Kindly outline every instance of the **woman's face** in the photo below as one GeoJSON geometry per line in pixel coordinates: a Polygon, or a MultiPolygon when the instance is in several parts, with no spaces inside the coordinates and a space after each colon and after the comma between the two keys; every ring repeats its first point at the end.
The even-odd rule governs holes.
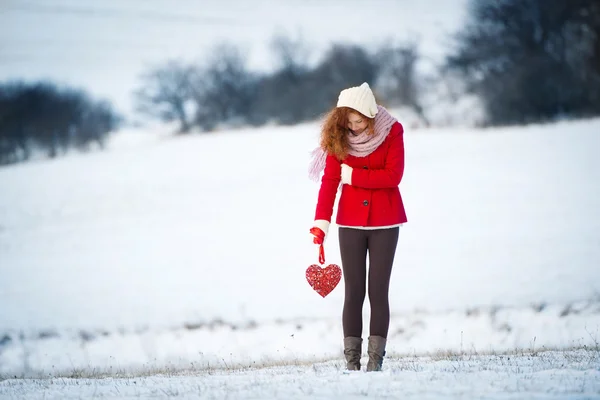
{"type": "Polygon", "coordinates": [[[353,113],[349,113],[348,116],[348,123],[347,127],[355,134],[359,134],[363,132],[366,128],[368,124],[366,118],[363,117],[359,114],[353,113]]]}

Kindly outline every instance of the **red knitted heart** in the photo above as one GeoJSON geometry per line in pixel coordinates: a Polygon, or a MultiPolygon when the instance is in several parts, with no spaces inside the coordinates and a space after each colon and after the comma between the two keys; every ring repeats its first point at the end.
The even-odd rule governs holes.
{"type": "Polygon", "coordinates": [[[324,268],[314,264],[307,268],[306,273],[306,279],[312,288],[323,297],[327,296],[337,285],[340,281],[341,277],[341,268],[337,265],[331,264],[324,268]]]}

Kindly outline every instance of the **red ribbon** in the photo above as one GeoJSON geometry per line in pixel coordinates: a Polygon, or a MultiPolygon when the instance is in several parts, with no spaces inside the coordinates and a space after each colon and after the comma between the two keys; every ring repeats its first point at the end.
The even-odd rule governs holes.
{"type": "Polygon", "coordinates": [[[322,266],[325,262],[324,246],[323,246],[325,235],[324,231],[317,227],[314,227],[310,229],[310,233],[314,235],[313,243],[315,244],[319,244],[320,245],[319,250],[319,262],[322,266]]]}

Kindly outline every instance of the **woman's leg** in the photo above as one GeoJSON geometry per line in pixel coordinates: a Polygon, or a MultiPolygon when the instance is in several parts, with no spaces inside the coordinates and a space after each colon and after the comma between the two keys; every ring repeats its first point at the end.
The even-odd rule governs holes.
{"type": "Polygon", "coordinates": [[[399,228],[381,229],[370,231],[368,242],[369,256],[369,273],[368,292],[371,311],[370,330],[370,336],[379,336],[383,338],[387,338],[390,318],[389,295],[389,286],[392,268],[399,235],[399,228]]]}
{"type": "Polygon", "coordinates": [[[344,282],[345,286],[345,296],[342,319],[344,337],[355,337],[360,338],[362,335],[362,312],[366,288],[366,266],[367,244],[367,235],[365,230],[339,227],[339,240],[344,282]]]}

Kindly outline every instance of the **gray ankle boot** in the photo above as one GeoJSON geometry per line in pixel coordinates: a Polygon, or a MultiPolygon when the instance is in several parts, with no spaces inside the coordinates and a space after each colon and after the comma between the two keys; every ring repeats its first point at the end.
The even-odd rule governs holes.
{"type": "Polygon", "coordinates": [[[368,341],[368,353],[369,359],[367,365],[367,371],[381,371],[382,368],[383,358],[385,356],[386,338],[378,336],[369,336],[368,341]]]}
{"type": "Polygon", "coordinates": [[[356,337],[345,337],[344,340],[344,353],[347,364],[346,366],[347,370],[354,371],[359,371],[361,367],[360,364],[362,342],[362,338],[356,337]]]}

